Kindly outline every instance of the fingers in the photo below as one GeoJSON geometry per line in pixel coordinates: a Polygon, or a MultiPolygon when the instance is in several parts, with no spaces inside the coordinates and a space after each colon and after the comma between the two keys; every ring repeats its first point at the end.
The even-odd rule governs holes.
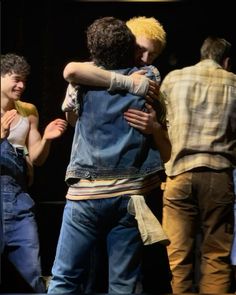
{"type": "Polygon", "coordinates": [[[60,119],[55,119],[52,123],[58,126],[62,126],[67,127],[68,123],[66,120],[62,119],[58,118],[60,119]]]}
{"type": "Polygon", "coordinates": [[[59,131],[61,133],[65,132],[66,128],[67,130],[68,122],[66,120],[62,119],[55,119],[55,120],[49,123],[45,129],[44,134],[49,138],[54,138],[55,134],[55,132],[59,131]]]}
{"type": "Polygon", "coordinates": [[[150,79],[149,84],[149,88],[150,86],[152,90],[156,89],[156,91],[159,91],[160,87],[160,86],[157,82],[150,79]]]}
{"type": "Polygon", "coordinates": [[[15,109],[11,109],[13,110],[8,111],[3,115],[2,120],[5,120],[5,122],[12,122],[16,116],[17,112],[15,109]]]}
{"type": "Polygon", "coordinates": [[[7,111],[1,118],[1,124],[2,130],[8,131],[10,127],[10,125],[13,121],[17,114],[17,112],[14,108],[14,110],[7,111]]]}
{"type": "Polygon", "coordinates": [[[63,133],[67,129],[68,123],[66,120],[61,119],[57,119],[56,121],[56,125],[58,129],[59,130],[63,133]]]}
{"type": "Polygon", "coordinates": [[[147,114],[145,112],[135,109],[129,109],[125,112],[124,113],[124,114],[129,115],[130,114],[131,116],[131,114],[139,116],[145,115],[144,116],[147,114]]]}
{"type": "Polygon", "coordinates": [[[145,106],[149,112],[154,111],[153,107],[148,103],[146,103],[145,106]]]}
{"type": "Polygon", "coordinates": [[[146,97],[146,100],[152,103],[154,100],[158,100],[159,90],[160,86],[155,82],[151,80],[149,82],[149,86],[145,99],[146,97]]]}
{"type": "Polygon", "coordinates": [[[143,75],[148,71],[146,70],[142,69],[144,70],[139,70],[134,73],[137,74],[143,75]]]}
{"type": "Polygon", "coordinates": [[[62,119],[55,119],[55,120],[49,123],[45,129],[43,137],[46,139],[54,139],[59,137],[66,131],[68,124],[66,120],[62,119]]]}
{"type": "Polygon", "coordinates": [[[131,109],[124,113],[124,117],[127,121],[132,123],[136,125],[137,126],[142,127],[146,126],[147,123],[149,119],[149,114],[142,111],[134,110],[135,109],[131,109]]]}
{"type": "Polygon", "coordinates": [[[130,122],[137,124],[140,124],[141,123],[140,116],[135,114],[130,113],[126,112],[128,113],[124,113],[124,115],[125,119],[129,121],[130,122]]]}
{"type": "Polygon", "coordinates": [[[147,134],[151,134],[152,132],[152,124],[151,115],[148,113],[134,109],[129,109],[128,111],[124,113],[124,117],[130,126],[135,128],[141,131],[142,133],[147,134]]]}
{"type": "Polygon", "coordinates": [[[159,98],[158,94],[152,91],[148,90],[148,91],[145,97],[146,100],[152,103],[153,102],[156,100],[159,100],[159,98]]]}
{"type": "Polygon", "coordinates": [[[129,121],[128,122],[128,123],[130,126],[139,130],[142,131],[144,130],[144,127],[140,125],[133,123],[129,121]]]}
{"type": "Polygon", "coordinates": [[[151,99],[154,100],[158,100],[160,86],[155,82],[151,80],[149,82],[149,86],[147,94],[147,97],[150,101],[151,99]]]}
{"type": "Polygon", "coordinates": [[[151,96],[147,94],[145,97],[145,98],[148,102],[153,103],[154,101],[154,100],[151,96]]]}
{"type": "Polygon", "coordinates": [[[65,122],[65,120],[60,118],[58,118],[53,121],[53,122],[57,123],[61,123],[65,122]]]}

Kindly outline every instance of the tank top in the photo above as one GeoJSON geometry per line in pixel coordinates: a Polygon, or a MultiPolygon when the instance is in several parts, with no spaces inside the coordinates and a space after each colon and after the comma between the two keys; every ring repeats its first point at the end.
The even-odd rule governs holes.
{"type": "Polygon", "coordinates": [[[25,147],[26,140],[29,130],[29,122],[28,117],[26,117],[20,116],[20,118],[16,125],[10,128],[10,133],[8,137],[8,141],[16,148],[24,149],[25,147]]]}

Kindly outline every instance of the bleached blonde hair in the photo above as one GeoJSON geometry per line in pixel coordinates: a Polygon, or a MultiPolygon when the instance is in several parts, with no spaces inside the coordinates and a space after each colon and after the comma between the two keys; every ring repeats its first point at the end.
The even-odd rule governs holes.
{"type": "Polygon", "coordinates": [[[160,42],[161,46],[161,50],[165,48],[166,42],[166,33],[162,25],[158,20],[153,17],[150,17],[140,16],[138,17],[134,17],[130,19],[126,22],[126,24],[135,36],[136,37],[145,37],[155,41],[156,40],[160,42]]]}

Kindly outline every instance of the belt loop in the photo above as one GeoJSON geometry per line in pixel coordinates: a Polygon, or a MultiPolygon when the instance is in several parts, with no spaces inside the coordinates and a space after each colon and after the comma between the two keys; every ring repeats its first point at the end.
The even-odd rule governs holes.
{"type": "Polygon", "coordinates": [[[25,155],[24,149],[15,147],[16,146],[13,146],[15,154],[20,157],[24,157],[25,155]]]}

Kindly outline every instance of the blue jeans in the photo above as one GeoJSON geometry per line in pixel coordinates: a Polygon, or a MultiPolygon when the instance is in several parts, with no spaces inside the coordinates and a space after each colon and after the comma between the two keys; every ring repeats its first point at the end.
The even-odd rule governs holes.
{"type": "Polygon", "coordinates": [[[133,293],[135,289],[140,269],[141,250],[142,244],[135,217],[127,212],[127,205],[130,198],[126,196],[105,199],[74,201],[68,200],[64,209],[63,218],[54,264],[52,270],[52,279],[49,286],[48,293],[71,293],[82,292],[81,287],[83,283],[84,276],[87,272],[87,268],[91,253],[97,241],[101,235],[106,236],[109,265],[109,293],[133,293]]]}
{"type": "Polygon", "coordinates": [[[1,156],[4,156],[4,161],[7,163],[2,163],[1,172],[1,216],[2,228],[1,232],[2,250],[9,260],[25,280],[32,288],[35,292],[40,293],[46,292],[41,276],[41,268],[39,256],[39,244],[37,227],[34,214],[33,212],[34,202],[27,192],[25,183],[23,182],[24,160],[23,154],[16,151],[12,146],[5,142],[1,147],[1,156]],[[15,175],[17,170],[19,174],[17,181],[15,175]],[[22,167],[22,174],[17,168],[22,167]],[[10,161],[10,165],[7,164],[8,156],[10,161]],[[14,171],[14,162],[16,165],[16,170],[14,171]]]}
{"type": "MultiPolygon", "coordinates": [[[[142,261],[140,277],[138,287],[138,292],[155,294],[172,293],[171,282],[171,273],[168,259],[166,246],[159,243],[153,243],[155,244],[142,246],[142,261]]],[[[107,265],[107,260],[106,245],[104,239],[102,239],[98,242],[91,259],[91,264],[90,271],[88,274],[88,283],[84,293],[107,293],[107,274],[108,270],[107,265]]],[[[161,223],[162,220],[162,201],[163,191],[159,188],[157,188],[144,195],[146,203],[161,223]]]]}

